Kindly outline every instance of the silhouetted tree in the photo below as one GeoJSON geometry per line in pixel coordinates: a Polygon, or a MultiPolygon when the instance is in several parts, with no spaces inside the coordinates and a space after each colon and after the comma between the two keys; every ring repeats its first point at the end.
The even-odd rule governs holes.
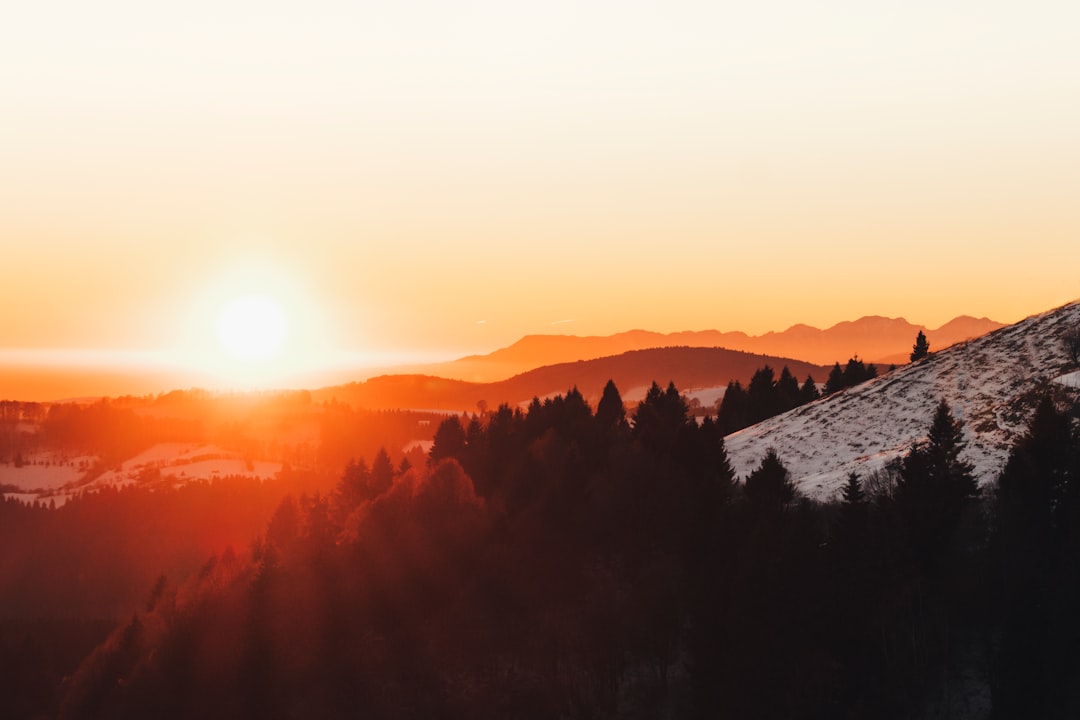
{"type": "Polygon", "coordinates": [[[774,373],[771,367],[765,365],[753,374],[747,390],[750,412],[750,423],[754,424],[777,414],[780,410],[780,406],[774,373]]]}
{"type": "Polygon", "coordinates": [[[849,359],[845,367],[841,369],[840,364],[836,363],[830,373],[825,388],[826,395],[857,385],[877,377],[877,367],[872,364],[866,365],[856,356],[849,359]]]}
{"type": "Polygon", "coordinates": [[[963,422],[954,418],[947,402],[943,398],[937,405],[926,442],[915,447],[906,455],[902,463],[895,493],[897,504],[905,518],[912,542],[912,549],[920,560],[930,560],[950,539],[965,503],[978,494],[972,466],[958,457],[964,448],[963,422]]]}
{"type": "Polygon", "coordinates": [[[846,387],[845,383],[844,372],[839,363],[837,361],[829,374],[824,389],[824,394],[827,395],[840,391],[846,387]]]}
{"type": "Polygon", "coordinates": [[[457,416],[450,416],[443,420],[439,425],[434,435],[432,448],[429,453],[428,464],[432,466],[444,459],[453,457],[460,460],[466,445],[466,432],[457,416]]]}
{"type": "Polygon", "coordinates": [[[777,397],[777,405],[780,412],[785,412],[801,404],[800,389],[797,379],[791,373],[786,364],[782,369],[781,374],[776,383],[775,389],[777,397]]]}
{"type": "Polygon", "coordinates": [[[843,379],[845,387],[853,387],[876,377],[878,372],[873,364],[867,365],[856,356],[849,360],[844,370],[843,379]]]}
{"type": "Polygon", "coordinates": [[[846,561],[852,562],[855,551],[865,540],[868,511],[868,500],[863,490],[858,473],[853,471],[849,473],[846,481],[841,491],[842,498],[838,523],[837,538],[846,561]]]}
{"type": "Polygon", "coordinates": [[[997,546],[999,573],[998,604],[1000,608],[1001,643],[996,655],[992,686],[995,717],[1075,717],[1080,700],[1059,689],[1069,685],[1079,664],[1074,648],[1080,628],[1074,612],[1080,589],[1080,575],[1064,534],[1071,530],[1071,519],[1061,516],[1070,487],[1078,482],[1077,442],[1066,414],[1059,412],[1048,395],[1038,405],[1025,435],[1016,443],[1000,477],[997,494],[997,546]]]}
{"type": "Polygon", "coordinates": [[[910,358],[911,362],[916,362],[927,357],[929,353],[929,343],[923,331],[921,329],[918,333],[910,358]]]}
{"type": "Polygon", "coordinates": [[[842,497],[842,507],[854,508],[865,507],[867,501],[862,489],[858,473],[853,471],[849,473],[844,486],[841,491],[842,497]]]}
{"type": "Polygon", "coordinates": [[[300,531],[300,517],[296,501],[291,494],[283,499],[272,517],[267,529],[266,539],[282,552],[290,552],[300,531]]]}
{"type": "Polygon", "coordinates": [[[364,458],[349,461],[334,491],[334,499],[335,513],[340,521],[363,502],[371,497],[371,473],[364,458]]]}
{"type": "Polygon", "coordinates": [[[634,439],[643,447],[656,452],[671,453],[675,448],[683,427],[689,422],[688,409],[686,402],[671,381],[666,390],[662,390],[654,380],[645,397],[639,404],[634,416],[633,431],[634,439]]]}
{"type": "Polygon", "coordinates": [[[393,466],[388,453],[384,447],[380,448],[373,460],[371,470],[371,492],[372,496],[381,494],[391,487],[395,473],[393,466]]]}
{"type": "Polygon", "coordinates": [[[746,391],[738,381],[733,381],[728,384],[719,407],[717,421],[721,431],[725,435],[732,433],[749,426],[751,423],[750,419],[749,398],[746,391]]]}
{"type": "Polygon", "coordinates": [[[811,402],[820,398],[820,393],[812,376],[808,375],[800,389],[799,396],[800,404],[805,404],[811,402]]]}
{"type": "Polygon", "coordinates": [[[626,415],[622,398],[613,380],[609,379],[605,385],[595,416],[596,422],[603,433],[609,434],[626,425],[626,415]]]}
{"type": "Polygon", "coordinates": [[[751,472],[745,483],[745,495],[752,506],[769,511],[777,511],[785,508],[795,499],[795,488],[788,471],[779,458],[775,449],[770,448],[757,468],[751,472]]]}

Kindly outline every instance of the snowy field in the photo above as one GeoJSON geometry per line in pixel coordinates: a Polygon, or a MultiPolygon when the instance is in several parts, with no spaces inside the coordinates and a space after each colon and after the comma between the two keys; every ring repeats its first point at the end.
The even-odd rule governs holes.
{"type": "Polygon", "coordinates": [[[97,458],[89,456],[66,457],[52,453],[38,453],[25,457],[23,466],[18,467],[12,462],[0,463],[0,486],[16,487],[24,491],[33,491],[52,490],[77,481],[97,458]]]}
{"type": "Polygon", "coordinates": [[[231,475],[242,475],[264,479],[271,479],[281,470],[282,464],[277,462],[257,461],[247,462],[240,453],[226,450],[214,445],[204,445],[188,443],[160,443],[124,462],[120,467],[107,471],[94,480],[94,485],[110,485],[137,482],[157,472],[162,478],[173,477],[179,480],[206,480],[231,475]]]}
{"type": "Polygon", "coordinates": [[[30,502],[39,499],[45,502],[52,500],[61,506],[69,494],[97,487],[130,485],[172,479],[179,483],[195,480],[205,480],[238,475],[266,480],[274,478],[282,469],[282,463],[245,459],[240,453],[226,450],[216,445],[188,443],[161,443],[91,478],[87,477],[98,459],[92,456],[66,457],[45,453],[28,456],[21,467],[15,467],[14,463],[0,464],[0,487],[8,487],[4,496],[30,502]]]}
{"type": "Polygon", "coordinates": [[[903,367],[867,383],[798,408],[726,437],[727,450],[736,473],[744,479],[759,463],[769,448],[775,448],[800,490],[808,496],[824,500],[834,497],[850,470],[865,475],[906,452],[926,435],[937,402],[945,397],[955,417],[964,421],[967,446],[963,457],[973,464],[980,484],[992,483],[1004,465],[1011,444],[1025,431],[1027,421],[1040,395],[1051,387],[1080,387],[1080,373],[1072,372],[1062,339],[1067,331],[1080,325],[1080,304],[1073,303],[931,355],[930,359],[903,367]]]}

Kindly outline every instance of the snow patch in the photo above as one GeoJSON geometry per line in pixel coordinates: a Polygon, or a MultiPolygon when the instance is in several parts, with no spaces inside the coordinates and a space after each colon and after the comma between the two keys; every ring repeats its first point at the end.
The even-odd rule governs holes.
{"type": "Polygon", "coordinates": [[[1069,373],[1058,377],[1054,379],[1054,382],[1067,387],[1076,388],[1080,388],[1080,371],[1069,373]]]}
{"type": "Polygon", "coordinates": [[[973,464],[977,480],[983,485],[994,481],[1004,465],[1011,445],[1026,429],[1026,424],[1041,392],[1053,382],[1071,388],[1080,386],[1080,373],[1064,373],[1071,365],[1062,339],[1067,330],[1080,325],[1080,303],[1073,303],[932,354],[928,359],[899,368],[872,381],[800,407],[726,437],[726,445],[733,468],[743,479],[757,466],[769,448],[775,449],[802,493],[820,500],[833,499],[850,471],[865,476],[893,458],[901,456],[926,435],[937,403],[944,398],[957,418],[964,420],[967,446],[962,458],[973,464]]]}

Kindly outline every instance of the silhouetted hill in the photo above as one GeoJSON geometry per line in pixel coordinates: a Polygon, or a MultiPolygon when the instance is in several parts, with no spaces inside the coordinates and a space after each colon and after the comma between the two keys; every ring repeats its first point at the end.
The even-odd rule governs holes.
{"type": "MultiPolygon", "coordinates": [[[[837,492],[851,470],[867,475],[906,453],[927,431],[936,405],[942,397],[951,405],[954,416],[966,422],[965,435],[968,445],[964,457],[973,464],[980,484],[993,481],[1004,465],[1010,447],[1022,432],[1043,388],[1056,388],[1056,392],[1067,392],[1067,381],[1053,383],[1072,369],[1063,342],[1066,331],[1080,327],[1080,303],[1074,303],[934,353],[925,361],[905,366],[869,382],[832,395],[728,436],[725,441],[734,469],[744,476],[759,463],[767,448],[775,448],[802,492],[825,499],[837,492]]],[[[965,332],[983,322],[969,318],[953,320],[958,332],[965,332]]]]}
{"type": "Polygon", "coordinates": [[[886,365],[906,363],[915,337],[920,330],[926,333],[934,351],[999,328],[1003,325],[986,318],[958,317],[936,330],[913,324],[902,318],[867,316],[854,321],[845,321],[824,330],[799,323],[782,332],[770,332],[760,336],[751,336],[743,332],[687,331],[664,334],[642,330],[633,330],[609,336],[535,335],[525,337],[510,346],[485,355],[468,356],[452,362],[424,367],[424,373],[479,382],[497,381],[545,365],[592,359],[653,347],[678,346],[724,348],[779,357],[795,357],[810,363],[826,365],[844,361],[857,354],[864,360],[886,365]]]}
{"type": "Polygon", "coordinates": [[[693,347],[664,347],[630,351],[613,356],[545,366],[494,383],[476,383],[424,375],[389,375],[372,378],[364,382],[320,389],[313,392],[314,400],[338,400],[369,409],[388,408],[414,408],[465,411],[475,410],[480,400],[493,408],[503,402],[513,405],[528,402],[533,398],[562,393],[575,385],[594,405],[607,379],[613,379],[628,400],[634,398],[636,389],[643,391],[653,380],[664,385],[673,380],[680,391],[725,386],[731,379],[747,383],[755,370],[767,364],[779,371],[785,364],[801,380],[811,373],[818,382],[824,381],[829,368],[800,361],[719,348],[693,347]]]}

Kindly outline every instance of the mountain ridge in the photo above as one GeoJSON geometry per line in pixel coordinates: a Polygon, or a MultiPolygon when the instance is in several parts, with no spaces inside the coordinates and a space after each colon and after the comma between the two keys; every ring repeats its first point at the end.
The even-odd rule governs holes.
{"type": "Polygon", "coordinates": [[[370,409],[404,408],[472,411],[480,400],[493,407],[501,403],[525,404],[535,397],[547,397],[577,386],[587,400],[596,404],[608,379],[614,380],[626,400],[632,400],[635,391],[655,381],[665,385],[671,380],[682,391],[704,388],[724,387],[732,379],[747,384],[754,371],[767,364],[779,371],[785,365],[801,380],[811,373],[819,383],[824,381],[829,368],[794,359],[776,357],[721,348],[677,346],[634,350],[610,356],[542,366],[500,381],[481,383],[417,373],[382,375],[360,382],[322,388],[311,392],[316,400],[339,400],[370,409]]]}
{"type": "Polygon", "coordinates": [[[491,382],[505,379],[537,367],[579,360],[588,360],[651,347],[689,346],[696,347],[717,347],[784,358],[795,358],[817,365],[831,365],[857,355],[865,361],[887,365],[906,363],[916,336],[921,331],[927,334],[932,349],[940,349],[1005,326],[991,319],[960,315],[936,329],[910,323],[907,319],[870,315],[851,321],[843,321],[825,329],[799,323],[781,331],[772,331],[755,336],[739,331],[700,330],[663,333],[640,329],[634,329],[605,336],[528,334],[510,345],[486,354],[471,355],[447,362],[418,368],[422,373],[478,382],[491,382]]]}
{"type": "Polygon", "coordinates": [[[1076,392],[1055,381],[1074,370],[1064,346],[1064,333],[1080,326],[1080,302],[1073,302],[931,354],[928,359],[896,369],[869,382],[805,405],[728,436],[725,443],[734,469],[743,478],[757,465],[769,447],[776,450],[804,494],[820,499],[833,498],[850,471],[866,475],[883,467],[891,459],[900,457],[925,436],[938,400],[944,397],[957,418],[964,421],[967,445],[963,457],[972,463],[981,486],[993,482],[1004,465],[1010,447],[1025,430],[1028,417],[1043,392],[1066,394],[1076,392]]]}

